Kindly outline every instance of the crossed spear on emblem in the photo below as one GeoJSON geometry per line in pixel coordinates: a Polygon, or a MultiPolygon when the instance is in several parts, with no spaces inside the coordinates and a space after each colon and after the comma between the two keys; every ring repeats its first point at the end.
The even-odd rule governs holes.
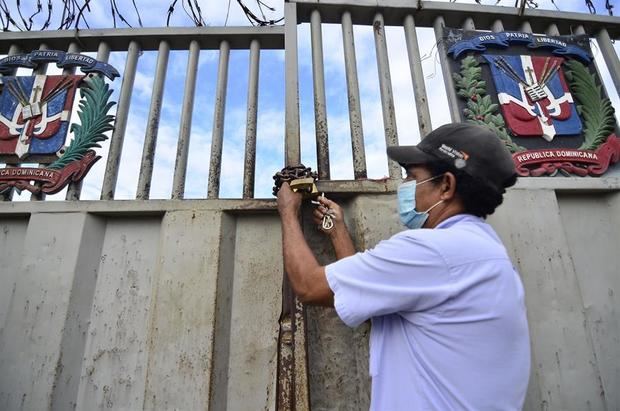
{"type": "Polygon", "coordinates": [[[553,61],[550,67],[549,66],[550,57],[547,57],[544,64],[540,80],[535,83],[532,73],[533,69],[529,68],[526,70],[529,74],[531,83],[522,78],[504,58],[500,56],[494,60],[495,65],[503,72],[518,83],[523,84],[525,91],[534,102],[541,100],[547,97],[547,93],[543,90],[548,82],[557,72],[560,68],[560,63],[556,60],[553,61]]]}
{"type": "MultiPolygon", "coordinates": [[[[35,95],[34,102],[30,103],[21,83],[18,79],[16,79],[8,83],[7,87],[9,92],[16,98],[23,108],[23,119],[29,119],[36,116],[41,115],[41,106],[51,100],[62,92],[71,88],[73,84],[73,80],[66,77],[58,83],[43,97],[38,102],[35,95]]],[[[38,93],[39,87],[35,88],[35,93],[38,93]]]]}

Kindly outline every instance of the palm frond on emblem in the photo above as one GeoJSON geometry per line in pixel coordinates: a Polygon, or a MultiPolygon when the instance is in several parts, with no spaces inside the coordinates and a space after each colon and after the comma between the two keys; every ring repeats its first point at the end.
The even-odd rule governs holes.
{"type": "Polygon", "coordinates": [[[98,143],[104,141],[108,138],[105,133],[113,129],[114,116],[107,114],[110,109],[114,106],[115,102],[108,102],[112,92],[101,76],[97,75],[93,75],[85,78],[85,84],[80,90],[80,98],[78,115],[80,119],[81,124],[72,124],[70,130],[74,133],[74,137],[69,146],[60,158],[48,166],[49,169],[61,169],[73,161],[81,159],[89,150],[96,147],[101,147],[98,143]]]}
{"type": "Polygon", "coordinates": [[[584,142],[578,149],[593,150],[606,141],[607,137],[615,131],[615,121],[614,110],[609,99],[603,97],[601,85],[596,83],[595,77],[589,71],[586,66],[575,60],[571,60],[565,63],[567,67],[566,76],[569,82],[572,93],[578,101],[577,109],[584,121],[584,142]]]}

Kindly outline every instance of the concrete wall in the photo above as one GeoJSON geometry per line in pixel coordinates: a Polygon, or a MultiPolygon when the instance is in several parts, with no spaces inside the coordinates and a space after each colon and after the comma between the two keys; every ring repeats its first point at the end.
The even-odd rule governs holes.
{"type": "Polygon", "coordinates": [[[87,212],[87,203],[61,204],[43,203],[24,213],[23,205],[11,205],[8,213],[0,214],[0,410],[177,409],[181,410],[224,409],[273,409],[275,392],[277,320],[279,316],[282,267],[278,218],[275,212],[232,214],[217,208],[202,207],[153,211],[153,207],[87,212]]]}
{"type": "MultiPolygon", "coordinates": [[[[278,323],[282,269],[280,229],[274,201],[195,200],[40,203],[0,203],[0,410],[135,409],[274,410],[278,323]]],[[[533,365],[526,410],[620,410],[620,304],[616,293],[620,292],[620,190],[617,177],[570,189],[551,189],[543,184],[521,183],[509,192],[505,203],[491,219],[521,273],[525,287],[533,348],[533,365]]],[[[331,309],[308,308],[308,353],[312,410],[365,410],[369,403],[369,379],[367,375],[368,324],[353,330],[342,325],[331,309]]],[[[393,194],[340,197],[357,247],[364,250],[399,230],[393,194]]],[[[304,214],[305,233],[322,263],[335,259],[327,241],[312,225],[307,209],[304,214]]]]}

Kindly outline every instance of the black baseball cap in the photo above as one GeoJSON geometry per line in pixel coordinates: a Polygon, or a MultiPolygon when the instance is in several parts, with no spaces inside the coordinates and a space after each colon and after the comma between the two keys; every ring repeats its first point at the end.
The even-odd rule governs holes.
{"type": "Polygon", "coordinates": [[[470,175],[482,179],[500,192],[514,182],[515,166],[510,152],[494,131],[488,128],[470,123],[452,123],[441,126],[430,133],[418,144],[413,146],[391,146],[387,148],[387,153],[390,158],[396,161],[403,167],[414,165],[421,165],[439,161],[447,162],[470,175]]]}

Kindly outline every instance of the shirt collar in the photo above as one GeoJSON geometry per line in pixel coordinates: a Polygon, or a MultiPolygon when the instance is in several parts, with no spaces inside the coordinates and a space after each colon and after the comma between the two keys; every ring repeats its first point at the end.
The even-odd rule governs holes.
{"type": "Polygon", "coordinates": [[[437,229],[448,228],[452,226],[457,223],[467,221],[479,222],[483,219],[470,214],[458,214],[448,218],[440,223],[435,227],[437,229]]]}

